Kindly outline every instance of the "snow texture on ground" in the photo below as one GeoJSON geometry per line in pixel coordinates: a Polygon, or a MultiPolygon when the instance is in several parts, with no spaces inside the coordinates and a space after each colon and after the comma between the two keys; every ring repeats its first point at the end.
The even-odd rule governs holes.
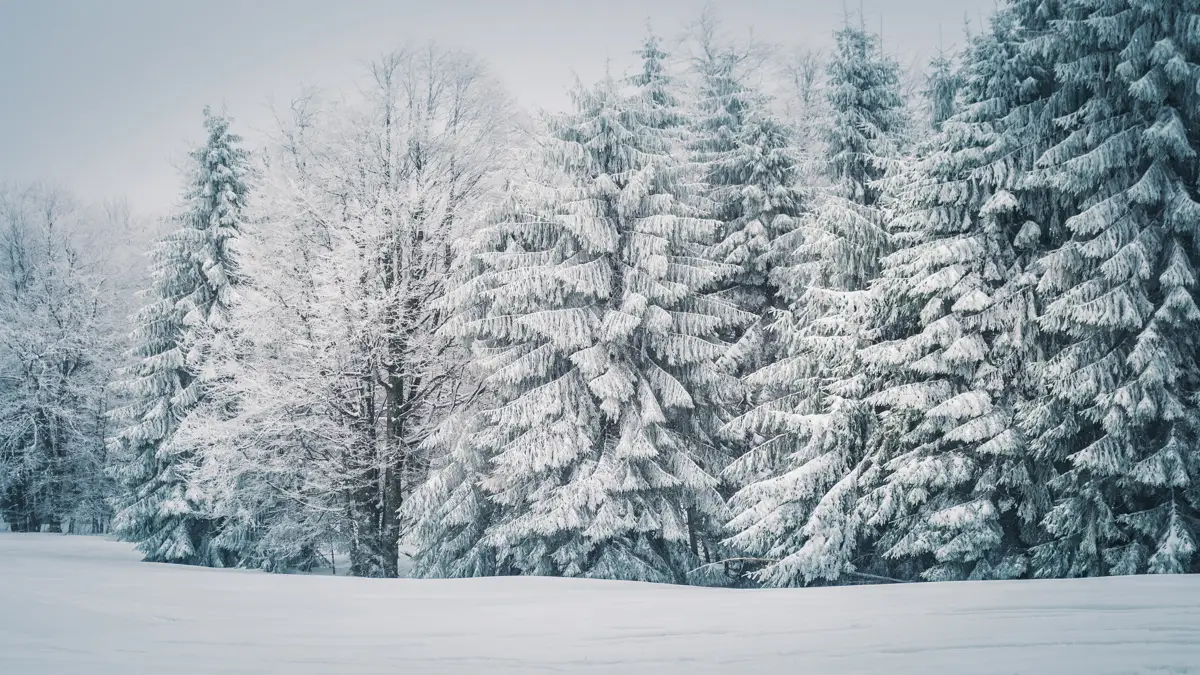
{"type": "Polygon", "coordinates": [[[501,578],[466,580],[375,580],[320,576],[282,575],[140,563],[128,545],[97,538],[42,534],[0,534],[0,673],[7,675],[275,674],[288,675],[574,673],[771,675],[872,673],[896,675],[1200,673],[1200,576],[1131,577],[1083,580],[922,584],[786,590],[743,591],[547,578],[501,578]]]}

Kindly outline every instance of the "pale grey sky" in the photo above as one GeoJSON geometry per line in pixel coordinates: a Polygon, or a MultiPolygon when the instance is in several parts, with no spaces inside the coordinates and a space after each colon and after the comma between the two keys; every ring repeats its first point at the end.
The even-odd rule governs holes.
{"type": "MultiPolygon", "coordinates": [[[[226,105],[237,126],[251,141],[270,125],[269,100],[286,101],[304,85],[341,88],[359,74],[362,64],[408,41],[432,40],[444,46],[468,49],[483,57],[523,106],[562,108],[575,72],[586,82],[602,75],[607,57],[618,72],[629,65],[650,17],[657,32],[669,38],[700,15],[704,0],[151,0],[0,0],[0,180],[23,182],[42,179],[69,189],[86,199],[128,198],[135,211],[164,211],[176,201],[180,180],[175,167],[188,146],[201,138],[201,110],[205,104],[226,105]]],[[[997,0],[848,0],[853,11],[861,5],[870,27],[883,26],[885,46],[907,62],[932,55],[942,34],[945,47],[961,43],[964,15],[977,27],[997,0]]],[[[826,46],[842,19],[843,3],[837,0],[709,0],[729,32],[784,45],[826,46]]]]}

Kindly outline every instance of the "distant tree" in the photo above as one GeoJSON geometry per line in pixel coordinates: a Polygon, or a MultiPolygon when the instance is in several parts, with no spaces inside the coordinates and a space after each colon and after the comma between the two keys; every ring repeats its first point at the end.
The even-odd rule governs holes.
{"type": "Polygon", "coordinates": [[[0,518],[19,531],[58,530],[80,532],[103,531],[110,515],[105,501],[113,487],[104,474],[105,387],[121,343],[115,336],[114,285],[108,266],[110,250],[89,240],[89,230],[104,231],[100,219],[59,191],[38,187],[18,189],[0,185],[0,518]]]}
{"type": "Polygon", "coordinates": [[[922,92],[929,110],[929,122],[935,130],[941,130],[943,123],[956,112],[956,97],[962,85],[961,76],[955,69],[953,61],[940,49],[929,64],[925,82],[925,88],[922,92]]]}

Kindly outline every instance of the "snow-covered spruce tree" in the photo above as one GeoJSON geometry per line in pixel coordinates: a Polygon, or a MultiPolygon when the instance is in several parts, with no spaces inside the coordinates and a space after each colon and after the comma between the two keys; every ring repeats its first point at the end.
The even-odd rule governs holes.
{"type": "Polygon", "coordinates": [[[722,266],[685,255],[690,244],[710,240],[717,223],[689,216],[672,189],[682,177],[671,154],[679,138],[661,123],[667,113],[646,87],[627,97],[610,78],[594,88],[575,91],[577,112],[550,119],[549,159],[566,180],[548,217],[510,217],[490,226],[505,248],[488,255],[479,283],[489,289],[485,316],[463,318],[456,330],[474,341],[495,405],[481,413],[482,424],[473,442],[490,455],[490,466],[480,482],[494,511],[484,538],[496,555],[497,572],[682,582],[703,556],[703,536],[694,524],[721,521],[723,505],[715,477],[705,470],[714,442],[705,436],[702,415],[728,382],[713,363],[726,347],[714,337],[720,329],[744,320],[742,312],[698,293],[726,271],[722,266]]]}
{"type": "Polygon", "coordinates": [[[925,88],[922,93],[925,98],[928,109],[929,122],[934,129],[940,131],[944,122],[956,112],[956,97],[962,85],[960,73],[956,71],[952,59],[944,52],[940,50],[929,63],[925,84],[925,88]]]}
{"type": "Polygon", "coordinates": [[[972,40],[964,56],[962,110],[947,119],[902,192],[891,228],[899,249],[884,260],[884,270],[874,286],[878,299],[871,332],[879,341],[860,355],[878,384],[868,401],[880,411],[880,423],[872,441],[883,482],[861,505],[868,525],[880,535],[874,546],[881,571],[894,577],[936,580],[1010,578],[1028,573],[1027,547],[1037,541],[1039,522],[1049,508],[1050,466],[1034,457],[1018,424],[1017,413],[1037,397],[1042,362],[1033,262],[1041,251],[1042,233],[1053,215],[1044,191],[1027,185],[1044,133],[1038,125],[1052,83],[1052,71],[1021,49],[1024,33],[1013,12],[1003,11],[992,17],[990,30],[972,40]]]}
{"type": "Polygon", "coordinates": [[[275,571],[302,570],[321,564],[321,557],[332,548],[343,522],[344,504],[327,496],[342,493],[335,469],[338,452],[352,445],[353,437],[340,419],[335,387],[322,375],[343,366],[336,358],[345,352],[329,346],[347,340],[339,330],[345,310],[329,306],[346,300],[330,298],[319,286],[333,245],[327,220],[314,206],[320,193],[308,187],[314,177],[306,163],[313,161],[310,134],[316,118],[312,99],[303,99],[293,104],[294,126],[284,128],[288,141],[268,144],[258,156],[256,198],[247,216],[255,225],[239,237],[240,263],[244,278],[239,287],[228,338],[209,353],[209,367],[213,374],[204,400],[182,422],[172,438],[174,447],[189,447],[202,459],[189,476],[190,485],[210,499],[210,514],[222,522],[216,544],[234,553],[239,566],[275,571]]]}
{"type": "MultiPolygon", "coordinates": [[[[485,412],[502,402],[496,392],[506,380],[503,366],[512,360],[511,348],[502,345],[495,347],[480,341],[471,344],[473,354],[472,375],[483,375],[482,386],[435,430],[423,443],[433,458],[429,475],[403,505],[400,514],[406,531],[405,540],[413,549],[413,575],[434,578],[490,576],[499,574],[499,553],[485,536],[489,525],[498,516],[496,506],[479,482],[491,469],[490,461],[495,453],[480,433],[487,421],[485,412]]],[[[456,327],[487,318],[493,290],[505,284],[505,277],[493,263],[507,255],[506,250],[513,239],[509,230],[548,222],[554,205],[554,191],[540,187],[554,180],[536,154],[529,153],[517,160],[502,195],[489,209],[483,224],[472,236],[458,241],[453,286],[436,304],[453,319],[445,331],[454,334],[456,327]]]]}
{"type": "MultiPolygon", "coordinates": [[[[699,111],[680,102],[680,81],[668,74],[667,64],[670,55],[663,50],[655,33],[649,32],[637,53],[643,68],[626,82],[634,86],[651,114],[648,120],[651,127],[675,138],[676,145],[671,155],[681,157],[670,185],[665,188],[686,207],[679,210],[694,216],[705,216],[720,223],[713,236],[702,241],[690,240],[679,248],[679,255],[712,261],[726,266],[727,272],[719,282],[704,287],[705,300],[731,305],[745,311],[745,300],[754,293],[738,295],[744,270],[758,263],[748,257],[740,263],[733,262],[737,238],[729,234],[731,224],[721,222],[710,173],[714,160],[734,162],[742,158],[711,152],[701,159],[694,154],[697,146],[704,147],[702,139],[729,135],[731,125],[745,135],[752,131],[714,108],[699,111]],[[696,113],[710,124],[696,125],[696,113]],[[683,153],[690,144],[692,153],[683,153]]],[[[698,401],[692,434],[716,444],[703,456],[698,457],[702,469],[716,476],[737,452],[720,437],[719,428],[740,411],[744,397],[736,379],[729,379],[717,397],[698,401]]],[[[706,12],[698,26],[704,57],[697,61],[700,70],[709,73],[710,93],[728,103],[727,110],[741,110],[741,106],[717,92],[737,90],[731,97],[748,103],[754,94],[739,82],[733,69],[751,57],[751,46],[739,52],[732,49],[722,51],[717,42],[715,17],[706,12]]],[[[727,566],[713,562],[731,557],[732,553],[719,539],[724,522],[711,520],[704,510],[689,511],[690,529],[697,537],[691,547],[701,553],[706,564],[692,571],[690,583],[726,585],[730,582],[727,566]]],[[[725,326],[714,335],[716,339],[736,343],[718,364],[724,371],[733,373],[757,352],[753,338],[742,341],[754,319],[748,312],[741,321],[725,326]]],[[[723,143],[707,146],[714,151],[723,143]]],[[[739,137],[736,148],[746,141],[739,137]]],[[[778,164],[778,156],[770,159],[778,164]]]]}
{"type": "Polygon", "coordinates": [[[832,118],[827,134],[824,161],[829,184],[794,230],[774,240],[779,263],[771,272],[788,303],[768,328],[781,348],[777,359],[745,378],[755,395],[755,407],[726,426],[724,433],[752,447],[726,470],[725,476],[740,489],[730,501],[736,516],[729,524],[730,544],[763,560],[750,575],[766,585],[784,586],[836,579],[853,570],[860,525],[855,510],[870,412],[860,399],[867,387],[856,354],[863,341],[861,331],[870,304],[868,287],[890,245],[880,208],[880,185],[895,152],[896,136],[905,124],[897,63],[880,51],[875,36],[848,24],[836,34],[838,48],[829,63],[827,89],[832,118]]]}
{"type": "Polygon", "coordinates": [[[762,309],[766,294],[762,292],[765,279],[753,279],[753,265],[766,249],[766,231],[745,232],[747,222],[743,220],[743,194],[746,154],[742,151],[742,136],[747,118],[755,106],[757,94],[746,86],[741,68],[744,55],[734,47],[719,43],[711,17],[706,15],[698,28],[698,56],[694,57],[692,67],[694,80],[689,123],[691,133],[687,144],[690,158],[700,169],[703,182],[700,198],[708,217],[722,222],[711,256],[741,268],[738,275],[728,280],[724,291],[728,298],[749,312],[762,309]]]}
{"type": "Polygon", "coordinates": [[[1035,574],[1044,577],[1200,571],[1196,542],[1200,470],[1200,414],[1195,397],[1200,378],[1197,361],[1200,313],[1196,305],[1197,236],[1200,232],[1200,206],[1197,202],[1197,151],[1200,147],[1200,4],[1193,0],[1097,1],[1065,0],[1061,17],[1029,49],[1053,57],[1060,85],[1052,104],[1068,135],[1039,159],[1040,182],[1079,207],[1066,222],[1065,242],[1040,262],[1044,272],[1039,289],[1047,298],[1041,327],[1057,337],[1046,372],[1051,405],[1037,426],[1049,430],[1042,448],[1062,471],[1052,484],[1057,503],[1043,524],[1050,541],[1034,550],[1035,574]]]}
{"type": "Polygon", "coordinates": [[[704,202],[710,217],[722,223],[717,242],[710,253],[718,261],[736,267],[739,271],[726,281],[720,294],[746,311],[761,315],[777,304],[778,290],[769,278],[773,240],[792,229],[793,219],[800,214],[804,201],[797,187],[798,163],[790,130],[773,115],[768,98],[751,88],[745,68],[753,61],[753,46],[739,47],[720,45],[711,30],[700,34],[699,56],[694,65],[697,81],[689,144],[691,158],[702,170],[704,202]]]}
{"type": "Polygon", "coordinates": [[[204,109],[207,141],[191,153],[191,173],[185,194],[186,208],[176,219],[178,227],[163,238],[154,249],[153,286],[147,291],[148,303],[138,314],[133,357],[139,359],[119,388],[132,402],[112,412],[116,421],[124,427],[109,441],[116,462],[114,472],[124,491],[115,499],[114,531],[125,540],[135,542],[148,561],[211,565],[232,563],[229,556],[211,544],[219,525],[209,517],[207,498],[188,489],[188,474],[198,460],[187,451],[173,451],[169,440],[180,423],[204,396],[205,340],[200,337],[224,330],[239,277],[233,241],[239,234],[248,188],[245,180],[248,158],[240,137],[230,132],[228,119],[204,109]]]}
{"type": "Polygon", "coordinates": [[[881,189],[880,181],[896,157],[898,137],[906,128],[905,103],[900,92],[900,69],[895,59],[883,52],[877,37],[862,27],[855,27],[848,22],[836,35],[837,50],[829,61],[826,86],[832,118],[826,129],[826,168],[837,195],[858,205],[873,207],[879,200],[881,189]]]}

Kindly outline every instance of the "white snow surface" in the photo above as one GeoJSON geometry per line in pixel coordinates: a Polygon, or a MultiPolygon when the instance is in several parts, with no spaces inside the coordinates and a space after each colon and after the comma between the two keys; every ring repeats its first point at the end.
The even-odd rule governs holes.
{"type": "Polygon", "coordinates": [[[5,675],[274,674],[288,675],[574,673],[768,675],[772,674],[875,673],[893,675],[1200,673],[1200,576],[1150,576],[1061,581],[967,582],[782,590],[719,590],[633,583],[542,578],[498,578],[463,580],[378,580],[220,570],[142,563],[128,545],[101,538],[47,534],[4,534],[0,536],[0,673],[5,675]]]}

